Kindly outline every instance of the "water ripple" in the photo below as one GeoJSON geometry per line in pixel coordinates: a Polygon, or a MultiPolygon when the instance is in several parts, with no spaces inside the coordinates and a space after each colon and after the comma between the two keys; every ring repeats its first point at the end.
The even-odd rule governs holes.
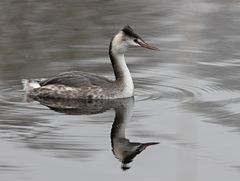
{"type": "Polygon", "coordinates": [[[203,95],[211,94],[212,92],[216,92],[214,87],[210,85],[210,81],[201,81],[192,79],[188,81],[187,82],[184,78],[171,76],[168,81],[164,80],[156,80],[156,78],[140,78],[135,81],[136,85],[136,97],[137,95],[139,101],[148,100],[148,99],[152,100],[163,99],[172,99],[176,101],[177,102],[186,102],[199,97],[203,95]],[[203,86],[200,85],[202,84],[203,86]]]}

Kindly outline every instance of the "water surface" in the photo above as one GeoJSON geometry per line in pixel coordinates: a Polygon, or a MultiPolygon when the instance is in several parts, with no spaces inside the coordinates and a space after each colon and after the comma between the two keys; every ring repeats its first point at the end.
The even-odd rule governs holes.
{"type": "Polygon", "coordinates": [[[214,180],[223,181],[227,180],[238,181],[240,177],[240,110],[240,60],[240,41],[239,26],[240,5],[239,1],[196,0],[166,1],[162,0],[114,1],[87,0],[67,1],[8,0],[0,2],[0,141],[1,148],[0,161],[0,181],[83,180],[118,180],[181,181],[214,180]],[[61,110],[53,110],[36,102],[25,102],[20,79],[30,78],[48,77],[64,71],[82,70],[114,78],[108,56],[108,45],[111,37],[126,24],[130,24],[144,39],[160,48],[161,52],[132,48],[126,56],[135,84],[135,97],[133,102],[127,103],[119,110],[118,103],[107,104],[102,111],[97,110],[90,112],[65,112],[61,110]],[[125,171],[121,170],[122,164],[113,149],[113,139],[127,144],[157,142],[161,143],[148,147],[136,156],[125,171]],[[122,125],[123,134],[112,134],[116,124],[122,125]]]}

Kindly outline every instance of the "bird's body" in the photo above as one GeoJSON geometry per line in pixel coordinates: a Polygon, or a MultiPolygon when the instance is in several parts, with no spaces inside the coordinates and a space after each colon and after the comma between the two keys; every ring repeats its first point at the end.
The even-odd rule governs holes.
{"type": "Polygon", "coordinates": [[[26,82],[28,89],[28,95],[33,98],[42,97],[50,98],[73,99],[114,99],[121,98],[132,97],[134,92],[134,87],[132,78],[128,68],[125,61],[124,54],[129,46],[140,46],[154,50],[158,50],[158,49],[147,44],[127,25],[116,35],[115,35],[110,43],[109,50],[109,54],[116,80],[110,80],[102,76],[97,75],[84,72],[77,71],[69,72],[62,73],[51,78],[38,81],[28,81],[26,82]],[[30,86],[34,84],[34,86],[30,86]]]}
{"type": "Polygon", "coordinates": [[[44,80],[39,82],[40,87],[31,90],[30,93],[32,97],[60,98],[63,99],[111,99],[118,98],[131,97],[133,94],[133,87],[127,93],[128,89],[120,82],[110,80],[104,77],[93,74],[77,71],[69,72],[63,73],[49,79],[44,80]]]}

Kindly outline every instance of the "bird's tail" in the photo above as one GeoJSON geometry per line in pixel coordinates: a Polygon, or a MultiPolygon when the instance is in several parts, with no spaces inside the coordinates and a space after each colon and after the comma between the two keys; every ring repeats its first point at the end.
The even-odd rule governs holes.
{"type": "Polygon", "coordinates": [[[23,89],[26,93],[27,93],[32,90],[36,88],[39,88],[40,86],[39,81],[40,83],[41,79],[28,79],[30,80],[26,79],[22,79],[23,89]]]}

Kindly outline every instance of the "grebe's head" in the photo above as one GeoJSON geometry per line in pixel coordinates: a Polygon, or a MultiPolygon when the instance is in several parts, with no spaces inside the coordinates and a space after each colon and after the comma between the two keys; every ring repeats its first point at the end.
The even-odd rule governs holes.
{"type": "Polygon", "coordinates": [[[158,50],[161,50],[156,47],[154,47],[146,43],[139,35],[134,32],[132,28],[128,25],[126,25],[119,33],[114,36],[111,42],[110,46],[110,50],[115,53],[125,53],[128,47],[142,47],[153,50],[160,51],[158,50]]]}

